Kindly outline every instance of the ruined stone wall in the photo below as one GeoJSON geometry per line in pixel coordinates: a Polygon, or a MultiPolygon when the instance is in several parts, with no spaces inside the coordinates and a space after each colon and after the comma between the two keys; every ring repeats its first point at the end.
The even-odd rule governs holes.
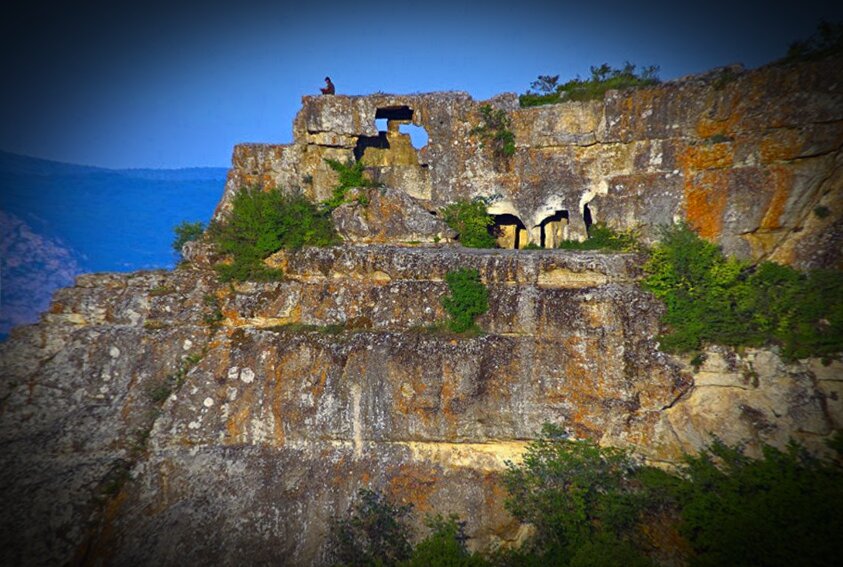
{"type": "Polygon", "coordinates": [[[359,158],[369,165],[374,178],[421,200],[433,211],[459,198],[487,197],[493,214],[514,214],[523,224],[532,242],[542,243],[542,223],[555,214],[566,210],[565,238],[583,239],[586,229],[583,219],[586,205],[593,219],[619,229],[639,228],[647,240],[656,236],[656,226],[684,219],[705,237],[721,243],[727,253],[753,259],[768,258],[802,267],[843,266],[843,63],[839,57],[817,62],[773,66],[731,75],[714,72],[647,88],[609,92],[601,102],[575,102],[520,109],[513,94],[478,103],[465,93],[305,97],[294,125],[292,145],[237,145],[222,207],[240,186],[252,184],[297,188],[317,200],[326,198],[337,178],[322,160],[359,158]],[[496,158],[471,131],[481,123],[478,108],[485,103],[509,112],[517,148],[512,158],[496,158]],[[376,116],[395,116],[394,122],[422,125],[430,137],[427,145],[416,152],[396,129],[380,134],[375,126],[376,116]],[[822,206],[831,214],[813,213],[822,206]]]}
{"type": "Polygon", "coordinates": [[[343,514],[357,490],[368,486],[415,506],[420,520],[426,512],[456,513],[467,520],[472,547],[487,548],[520,539],[525,530],[505,512],[499,476],[507,459],[516,459],[546,421],[607,444],[629,447],[654,462],[672,462],[709,442],[712,433],[756,451],[761,441],[783,445],[791,436],[818,450],[833,429],[843,427],[843,366],[810,360],[786,365],[772,351],[712,349],[700,371],[657,350],[661,306],[636,286],[640,256],[566,252],[475,251],[456,248],[415,248],[371,245],[302,250],[274,255],[269,262],[285,269],[286,280],[273,283],[218,284],[210,267],[199,262],[172,272],[82,276],[75,287],[60,291],[40,324],[16,330],[0,350],[3,385],[0,419],[0,484],[4,506],[1,549],[4,564],[221,564],[322,564],[330,518],[343,514]],[[490,311],[478,321],[488,333],[472,339],[427,332],[423,326],[445,319],[439,298],[446,293],[445,272],[460,267],[477,267],[490,292],[490,311]]]}

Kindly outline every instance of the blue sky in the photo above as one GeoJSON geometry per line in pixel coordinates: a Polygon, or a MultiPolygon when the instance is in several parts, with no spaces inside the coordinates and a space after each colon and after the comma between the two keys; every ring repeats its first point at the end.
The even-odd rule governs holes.
{"type": "Polygon", "coordinates": [[[804,0],[778,7],[772,2],[707,1],[688,6],[681,2],[615,2],[510,0],[506,2],[377,1],[215,2],[188,4],[150,0],[126,7],[113,0],[81,0],[61,2],[29,1],[0,18],[0,67],[4,84],[0,120],[0,150],[69,162],[117,168],[139,167],[227,166],[235,142],[290,142],[291,124],[303,94],[316,94],[326,73],[334,79],[339,94],[465,90],[479,100],[506,91],[523,92],[538,74],[560,74],[563,79],[587,73],[589,65],[607,62],[616,66],[627,60],[643,65],[658,64],[665,80],[738,61],[754,68],[784,54],[790,42],[810,35],[820,19],[843,20],[843,2],[804,0]]]}

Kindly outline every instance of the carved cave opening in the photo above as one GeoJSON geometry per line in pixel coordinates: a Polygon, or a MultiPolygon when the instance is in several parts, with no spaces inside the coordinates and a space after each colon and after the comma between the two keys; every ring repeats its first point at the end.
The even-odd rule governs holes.
{"type": "Polygon", "coordinates": [[[564,240],[568,237],[567,231],[569,220],[569,212],[566,210],[556,210],[554,214],[544,219],[540,225],[540,244],[542,248],[556,248],[564,240]]]}
{"type": "Polygon", "coordinates": [[[500,248],[516,249],[523,248],[529,243],[529,237],[526,227],[522,221],[516,216],[512,214],[501,214],[499,215],[492,215],[494,223],[490,228],[490,232],[495,237],[500,248]]]}
{"type": "Polygon", "coordinates": [[[388,121],[397,121],[408,122],[412,120],[413,115],[413,111],[410,107],[403,105],[405,106],[398,106],[378,108],[376,110],[375,117],[376,121],[379,119],[385,119],[388,121]]]}
{"type": "Polygon", "coordinates": [[[375,112],[375,124],[379,133],[375,136],[359,136],[354,151],[355,159],[360,160],[365,157],[367,162],[371,165],[378,166],[401,165],[420,165],[426,168],[426,164],[419,164],[419,150],[428,144],[429,137],[426,131],[423,127],[412,124],[413,109],[405,105],[377,108],[375,112]]]}
{"type": "Polygon", "coordinates": [[[590,234],[590,229],[593,223],[592,213],[588,205],[589,204],[585,204],[583,210],[583,219],[585,226],[587,234],[590,234]]]}

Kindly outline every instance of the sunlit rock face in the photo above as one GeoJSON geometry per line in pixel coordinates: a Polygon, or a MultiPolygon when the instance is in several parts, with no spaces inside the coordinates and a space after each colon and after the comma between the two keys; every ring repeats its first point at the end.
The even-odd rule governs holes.
{"type": "Polygon", "coordinates": [[[458,513],[467,520],[473,547],[485,548],[518,539],[520,526],[505,512],[499,474],[546,422],[557,423],[575,435],[630,448],[654,462],[672,462],[708,443],[712,434],[757,449],[761,441],[782,445],[792,436],[815,448],[841,422],[839,361],[828,366],[812,361],[786,365],[771,351],[712,351],[700,371],[657,350],[659,304],[635,284],[642,258],[631,254],[607,255],[558,251],[471,251],[456,247],[420,248],[368,245],[305,250],[274,255],[269,263],[285,268],[286,281],[262,284],[219,285],[211,268],[200,263],[174,272],[80,276],[75,287],[60,291],[39,325],[19,328],[2,348],[2,477],[4,512],[4,559],[12,563],[83,561],[125,564],[156,562],[321,564],[330,518],[343,513],[358,488],[373,487],[424,512],[458,513]],[[439,299],[446,291],[445,272],[460,267],[476,267],[490,290],[490,311],[478,321],[487,333],[474,339],[427,332],[424,327],[445,318],[439,299]]]}
{"type": "Polygon", "coordinates": [[[704,76],[637,91],[611,93],[602,101],[518,110],[512,95],[489,101],[510,114],[517,147],[514,156],[498,159],[475,135],[479,104],[463,93],[306,97],[295,123],[293,145],[238,145],[219,215],[224,213],[236,188],[253,183],[301,190],[314,199],[328,198],[337,179],[323,159],[361,158],[383,187],[356,191],[333,214],[346,245],[276,253],[266,263],[284,270],[285,279],[271,283],[220,284],[213,269],[214,253],[199,242],[185,247],[187,264],[172,272],[85,275],[58,293],[39,324],[16,329],[0,349],[0,495],[3,500],[0,554],[3,564],[324,564],[330,519],[342,514],[359,488],[374,488],[420,512],[456,513],[466,520],[470,546],[485,549],[519,540],[525,531],[505,510],[500,474],[548,421],[577,436],[631,449],[644,460],[669,466],[718,437],[757,453],[763,442],[782,446],[792,438],[819,452],[832,431],[843,426],[843,368],[838,360],[783,362],[773,350],[710,348],[700,367],[659,351],[661,304],[639,287],[643,256],[544,250],[468,250],[451,242],[455,236],[441,221],[441,207],[459,198],[485,197],[506,246],[546,245],[586,235],[586,213],[617,228],[639,227],[646,238],[659,224],[682,218],[733,252],[805,265],[839,265],[841,104],[839,60],[751,71],[724,85],[704,76]],[[459,268],[476,268],[489,292],[489,311],[477,320],[485,334],[470,338],[430,330],[444,319],[445,274],[459,268]],[[420,124],[430,136],[426,146],[416,151],[400,127],[420,124]],[[387,120],[383,135],[374,121],[387,120]]]}
{"type": "Polygon", "coordinates": [[[525,233],[520,240],[550,247],[562,236],[560,227],[549,224],[564,218],[564,238],[582,240],[586,233],[584,215],[617,229],[639,229],[646,240],[656,237],[658,226],[684,220],[706,237],[721,244],[726,252],[751,259],[767,258],[804,268],[843,265],[843,90],[840,86],[843,61],[838,57],[799,65],[773,65],[752,71],[711,72],[647,88],[610,92],[600,101],[567,103],[520,109],[514,95],[503,95],[487,101],[475,101],[465,93],[453,92],[410,95],[306,96],[294,125],[294,139],[291,145],[242,144],[236,147],[227,188],[218,213],[225,209],[235,191],[246,183],[300,190],[316,200],[328,198],[337,177],[323,159],[362,160],[375,180],[401,191],[435,209],[460,198],[485,197],[493,214],[513,215],[525,233]],[[479,108],[486,104],[507,111],[517,149],[512,157],[498,157],[474,130],[482,124],[479,108]],[[424,128],[429,137],[425,146],[415,149],[401,127],[407,123],[424,128]]]}

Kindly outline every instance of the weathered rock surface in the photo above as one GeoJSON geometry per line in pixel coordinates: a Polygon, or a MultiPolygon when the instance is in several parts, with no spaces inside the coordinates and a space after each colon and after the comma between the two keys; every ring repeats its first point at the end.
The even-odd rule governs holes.
{"type": "Polygon", "coordinates": [[[843,427],[843,365],[840,360],[783,362],[774,350],[710,348],[701,368],[658,351],[660,304],[637,285],[643,258],[635,254],[607,255],[561,251],[475,250],[433,243],[454,237],[431,212],[459,198],[484,197],[512,246],[585,237],[587,215],[621,229],[639,226],[649,238],[657,225],[682,218],[730,252],[805,266],[841,266],[843,98],[839,58],[793,66],[769,66],[724,83],[712,74],[640,90],[609,93],[603,101],[521,109],[511,94],[487,102],[508,112],[516,138],[516,155],[500,161],[470,131],[479,124],[479,104],[463,93],[305,97],[290,146],[238,145],[219,213],[243,184],[299,188],[316,200],[328,197],[337,179],[323,159],[361,158],[385,189],[361,190],[333,214],[349,245],[276,253],[266,262],[285,271],[283,282],[220,284],[210,266],[216,256],[205,242],[190,243],[183,251],[190,264],[172,272],[85,275],[57,294],[39,324],[16,329],[0,349],[0,563],[14,565],[99,564],[242,564],[323,565],[329,520],[345,511],[358,488],[373,487],[421,512],[457,513],[466,520],[471,546],[485,548],[516,540],[525,532],[504,510],[500,473],[547,421],[606,444],[633,448],[642,458],[668,465],[709,443],[713,434],[757,452],[762,442],[782,446],[792,437],[817,452],[831,433],[843,427]],[[489,291],[489,311],[477,321],[487,334],[466,339],[429,328],[446,317],[441,304],[448,270],[476,267],[489,291]],[[427,128],[429,143],[417,151],[399,126],[412,123],[427,128]],[[377,132],[375,118],[387,118],[387,132],[377,132]]]}
{"type": "Polygon", "coordinates": [[[295,121],[292,145],[245,144],[236,146],[222,209],[237,189],[248,184],[299,188],[318,201],[328,197],[337,178],[323,159],[363,159],[374,178],[438,208],[459,198],[485,197],[491,210],[505,227],[519,219],[532,243],[548,245],[555,241],[545,236],[563,216],[567,238],[584,239],[586,206],[591,219],[621,229],[639,228],[646,240],[655,237],[657,226],[684,219],[704,236],[721,244],[727,253],[755,259],[767,258],[804,268],[843,265],[843,59],[836,57],[797,65],[774,65],[734,75],[729,82],[716,72],[640,89],[609,92],[603,101],[575,102],[520,109],[513,95],[477,102],[465,93],[303,97],[303,107],[295,121]],[[479,106],[486,103],[509,111],[517,149],[513,157],[498,160],[471,130],[480,124],[479,106]],[[399,126],[411,123],[426,129],[429,143],[416,151],[399,126]],[[388,119],[387,131],[377,132],[375,118],[388,119]],[[814,214],[817,207],[828,209],[829,215],[814,214]]]}
{"type": "Polygon", "coordinates": [[[712,434],[756,448],[761,441],[783,444],[792,436],[815,448],[841,422],[839,361],[827,367],[813,360],[785,366],[773,352],[712,350],[700,371],[657,351],[659,304],[636,286],[641,257],[557,251],[472,251],[456,247],[420,248],[371,245],[279,252],[270,262],[285,269],[286,281],[262,284],[219,285],[208,268],[184,268],[174,272],[82,276],[75,287],[60,291],[39,325],[21,328],[0,349],[3,384],[0,423],[0,475],[4,504],[2,548],[6,564],[103,563],[107,564],[200,563],[321,564],[329,519],[343,512],[359,487],[375,487],[423,512],[455,512],[467,519],[472,545],[485,548],[518,538],[519,526],[502,508],[505,494],[498,480],[506,459],[516,459],[544,422],[555,422],[575,434],[634,449],[653,461],[671,462],[709,442],[712,434]],[[490,310],[479,322],[489,334],[469,339],[426,331],[424,326],[445,318],[438,298],[448,291],[442,279],[448,270],[465,266],[478,268],[490,291],[490,310]]]}
{"type": "Polygon", "coordinates": [[[453,240],[457,235],[444,221],[436,217],[436,212],[427,210],[420,202],[402,191],[388,188],[356,188],[347,193],[347,202],[333,211],[332,218],[337,231],[345,242],[358,243],[430,243],[453,240]]]}

